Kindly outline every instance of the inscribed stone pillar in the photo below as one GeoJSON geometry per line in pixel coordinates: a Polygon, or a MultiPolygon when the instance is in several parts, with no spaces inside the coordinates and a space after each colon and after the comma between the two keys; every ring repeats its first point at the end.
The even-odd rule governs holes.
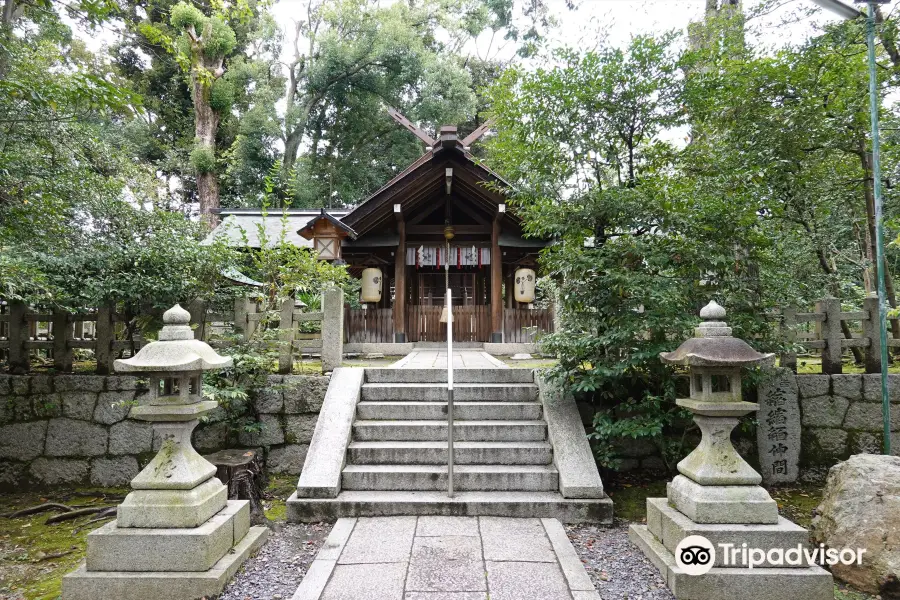
{"type": "Polygon", "coordinates": [[[796,376],[788,369],[780,368],[772,371],[758,385],[758,403],[760,407],[758,414],[757,443],[762,477],[766,484],[796,482],[799,476],[799,461],[801,446],[801,423],[796,376]]]}

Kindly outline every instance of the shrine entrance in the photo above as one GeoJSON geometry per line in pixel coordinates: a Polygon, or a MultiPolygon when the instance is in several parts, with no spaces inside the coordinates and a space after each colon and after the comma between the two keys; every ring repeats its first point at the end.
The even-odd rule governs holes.
{"type": "Polygon", "coordinates": [[[454,310],[453,341],[466,342],[490,342],[491,326],[490,295],[488,278],[483,270],[451,267],[449,274],[438,268],[422,269],[412,272],[408,278],[410,285],[407,308],[407,332],[410,341],[446,342],[446,325],[440,323],[440,316],[446,301],[445,293],[448,278],[454,310]]]}

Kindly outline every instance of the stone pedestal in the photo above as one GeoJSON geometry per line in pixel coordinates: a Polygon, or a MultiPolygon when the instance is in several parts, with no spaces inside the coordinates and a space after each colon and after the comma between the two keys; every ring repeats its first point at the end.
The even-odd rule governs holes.
{"type": "Polygon", "coordinates": [[[214,476],[217,468],[198,454],[191,445],[191,434],[201,416],[216,408],[217,403],[200,399],[200,375],[203,370],[230,366],[232,359],[218,356],[208,345],[192,338],[187,312],[177,306],[164,314],[164,327],[157,342],[149,344],[131,359],[115,361],[119,372],[141,372],[149,376],[150,391],[143,403],[130,411],[133,418],[153,422],[155,434],[162,440],[159,452],[131,482],[132,490],[118,508],[116,520],[88,534],[86,562],[64,578],[62,598],[66,600],[190,600],[219,594],[242,562],[266,540],[268,528],[250,526],[249,501],[227,501],[227,488],[214,476]]]}
{"type": "Polygon", "coordinates": [[[817,565],[806,562],[802,550],[808,546],[808,531],[779,516],[776,502],[760,484],[762,478],[733,448],[730,435],[741,417],[758,410],[758,405],[741,400],[740,368],[768,362],[772,355],[759,354],[743,341],[731,336],[731,330],[724,321],[725,311],[714,302],[700,312],[705,321],[696,331],[696,337],[685,342],[675,352],[662,354],[663,361],[690,367],[691,398],[676,400],[679,405],[691,411],[702,434],[701,443],[678,466],[679,474],[667,487],[667,498],[647,499],[647,525],[631,525],[629,537],[658,568],[670,589],[678,600],[718,600],[734,598],[745,600],[833,600],[832,574],[817,565]],[[777,555],[787,556],[791,549],[799,561],[778,561],[777,555]],[[690,561],[698,556],[715,557],[702,564],[690,561]],[[708,551],[698,553],[698,546],[708,551]],[[759,562],[752,564],[754,554],[759,562]]]}

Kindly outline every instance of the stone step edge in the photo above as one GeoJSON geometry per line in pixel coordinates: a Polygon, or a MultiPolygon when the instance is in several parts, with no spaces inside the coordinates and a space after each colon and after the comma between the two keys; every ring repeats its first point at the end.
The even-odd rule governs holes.
{"type": "Polygon", "coordinates": [[[316,522],[337,518],[357,516],[488,516],[530,518],[556,518],[565,523],[590,523],[613,524],[613,503],[610,498],[590,499],[569,499],[556,492],[458,492],[452,499],[442,492],[353,491],[340,491],[337,497],[328,499],[298,498],[296,492],[287,501],[287,522],[316,522]]]}
{"type": "MultiPolygon", "coordinates": [[[[376,465],[362,464],[347,464],[343,470],[344,473],[371,473],[394,474],[419,473],[446,474],[448,469],[447,465],[403,464],[380,464],[376,465]]],[[[456,474],[479,473],[492,473],[529,474],[533,473],[550,474],[558,473],[556,467],[551,464],[519,465],[467,464],[465,465],[455,465],[454,470],[456,474]]]]}
{"type": "MultiPolygon", "coordinates": [[[[350,441],[348,448],[381,449],[446,449],[449,444],[445,441],[357,441],[350,441]]],[[[549,441],[456,441],[454,445],[458,449],[553,449],[549,441]]]]}
{"type": "MultiPolygon", "coordinates": [[[[366,426],[377,427],[400,426],[408,427],[411,426],[418,426],[425,427],[438,426],[447,427],[447,420],[366,420],[358,419],[354,421],[353,426],[368,427],[366,426]]],[[[542,420],[505,420],[470,420],[454,422],[454,427],[487,426],[519,427],[524,426],[546,426],[546,421],[542,420]]]]}

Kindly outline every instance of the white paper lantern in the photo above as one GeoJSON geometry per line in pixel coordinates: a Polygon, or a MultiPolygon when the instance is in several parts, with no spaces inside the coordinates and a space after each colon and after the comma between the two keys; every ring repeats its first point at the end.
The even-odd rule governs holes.
{"type": "Polygon", "coordinates": [[[534,270],[525,268],[516,269],[515,275],[514,296],[515,302],[526,303],[530,303],[534,301],[535,295],[536,275],[534,270]]]}
{"type": "Polygon", "coordinates": [[[365,268],[362,273],[362,279],[361,300],[366,303],[370,302],[375,303],[380,302],[382,297],[383,277],[381,269],[377,268],[365,268]]]}

